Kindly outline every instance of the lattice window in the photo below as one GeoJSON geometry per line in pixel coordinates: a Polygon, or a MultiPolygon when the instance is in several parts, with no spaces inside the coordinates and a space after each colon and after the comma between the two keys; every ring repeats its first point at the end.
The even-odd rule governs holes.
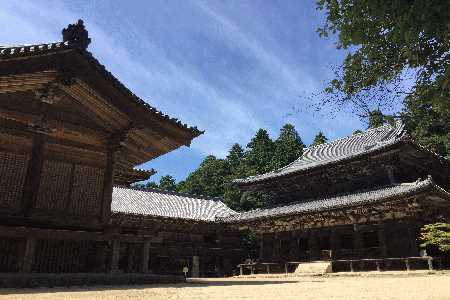
{"type": "Polygon", "coordinates": [[[43,166],[41,180],[38,197],[36,205],[36,208],[52,210],[64,210],[70,193],[72,180],[71,181],[73,165],[69,163],[58,161],[46,160],[43,166]]]}
{"type": "Polygon", "coordinates": [[[19,262],[18,260],[20,251],[24,246],[24,241],[20,239],[12,238],[6,238],[0,237],[0,272],[17,272],[19,268],[19,262]]]}
{"type": "Polygon", "coordinates": [[[24,155],[20,155],[9,153],[0,152],[0,207],[3,207],[13,209],[19,209],[22,196],[23,188],[26,175],[29,158],[24,155]]]}
{"type": "Polygon", "coordinates": [[[103,169],[88,166],[76,165],[74,172],[73,187],[69,209],[73,213],[77,215],[90,216],[98,215],[100,211],[103,186],[103,169]]]}

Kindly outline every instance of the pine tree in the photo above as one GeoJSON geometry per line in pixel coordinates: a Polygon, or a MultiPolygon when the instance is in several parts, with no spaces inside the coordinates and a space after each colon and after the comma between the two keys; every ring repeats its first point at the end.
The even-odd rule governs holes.
{"type": "Polygon", "coordinates": [[[252,175],[265,173],[271,170],[271,166],[270,165],[274,150],[274,143],[270,138],[266,130],[262,129],[259,129],[256,134],[247,145],[248,151],[246,151],[244,157],[247,170],[252,175]]]}
{"type": "Polygon", "coordinates": [[[326,137],[323,133],[324,132],[320,131],[319,132],[315,137],[313,142],[311,146],[315,146],[327,143],[328,139],[326,137]]]}
{"type": "Polygon", "coordinates": [[[285,124],[280,131],[280,135],[274,143],[274,153],[270,165],[271,170],[278,169],[285,166],[294,161],[302,155],[303,151],[304,145],[298,133],[295,128],[292,124],[285,124]]]}
{"type": "Polygon", "coordinates": [[[228,162],[232,171],[236,170],[239,167],[244,156],[244,151],[242,147],[237,143],[235,143],[231,148],[226,158],[226,159],[228,162]]]}

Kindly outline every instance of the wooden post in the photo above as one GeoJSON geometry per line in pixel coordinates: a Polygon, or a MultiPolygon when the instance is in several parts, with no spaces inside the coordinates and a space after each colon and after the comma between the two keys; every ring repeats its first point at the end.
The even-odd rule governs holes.
{"type": "Polygon", "coordinates": [[[240,274],[242,277],[243,273],[243,265],[238,266],[240,267],[240,274]]]}
{"type": "Polygon", "coordinates": [[[354,272],[354,270],[353,261],[350,261],[350,271],[353,272],[354,272]]]}
{"type": "Polygon", "coordinates": [[[22,202],[22,210],[25,216],[29,216],[36,202],[38,196],[42,170],[43,165],[44,161],[44,157],[45,135],[41,133],[34,133],[32,145],[31,156],[28,166],[23,189],[22,202]]]}
{"type": "Polygon", "coordinates": [[[118,147],[110,146],[107,152],[106,164],[104,172],[104,180],[102,196],[102,216],[101,214],[102,222],[105,224],[109,223],[110,214],[111,210],[112,195],[113,189],[114,173],[115,155],[118,147]]]}
{"type": "Polygon", "coordinates": [[[25,244],[25,247],[21,263],[20,271],[24,273],[28,273],[32,271],[32,269],[34,258],[35,251],[36,239],[32,237],[27,237],[25,244]]]}
{"type": "Polygon", "coordinates": [[[340,241],[339,236],[334,228],[331,231],[330,242],[331,250],[331,255],[330,259],[337,259],[339,256],[340,241]]]}
{"type": "Polygon", "coordinates": [[[358,229],[356,224],[354,224],[353,239],[353,244],[354,242],[353,249],[354,253],[353,254],[354,257],[352,258],[360,258],[361,251],[362,245],[362,238],[361,233],[358,229]]]}
{"type": "Polygon", "coordinates": [[[264,259],[264,238],[262,234],[260,235],[259,236],[259,260],[261,263],[264,259]]]}
{"type": "Polygon", "coordinates": [[[288,273],[288,265],[289,264],[285,263],[285,270],[286,276],[288,273]]]}
{"type": "Polygon", "coordinates": [[[148,271],[149,257],[150,243],[151,242],[147,241],[143,243],[142,247],[141,272],[143,273],[147,273],[148,271]]]}
{"type": "Polygon", "coordinates": [[[266,265],[266,270],[267,274],[270,274],[270,265],[266,265]]]}
{"type": "Polygon", "coordinates": [[[191,275],[193,278],[197,278],[200,277],[200,267],[199,256],[193,256],[192,261],[192,270],[191,275]]]}
{"type": "Polygon", "coordinates": [[[112,273],[116,273],[119,271],[119,267],[120,249],[120,241],[116,240],[114,240],[112,246],[112,254],[111,259],[110,272],[112,273]]]}
{"type": "Polygon", "coordinates": [[[383,223],[379,223],[377,229],[379,247],[381,255],[383,258],[387,257],[386,234],[385,236],[385,227],[383,223]]]}

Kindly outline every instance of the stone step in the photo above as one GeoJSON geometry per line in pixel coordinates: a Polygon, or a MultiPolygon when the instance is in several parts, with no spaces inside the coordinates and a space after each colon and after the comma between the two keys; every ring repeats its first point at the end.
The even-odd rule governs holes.
{"type": "Polygon", "coordinates": [[[332,265],[331,261],[318,261],[314,262],[307,262],[299,264],[295,270],[294,273],[301,274],[317,274],[332,273],[332,265]]]}

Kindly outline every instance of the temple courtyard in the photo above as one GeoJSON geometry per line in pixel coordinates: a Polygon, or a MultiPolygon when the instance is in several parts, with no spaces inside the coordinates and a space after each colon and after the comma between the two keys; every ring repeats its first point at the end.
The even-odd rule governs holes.
{"type": "Polygon", "coordinates": [[[289,277],[281,276],[264,277],[264,276],[220,278],[210,279],[189,279],[187,284],[168,284],[137,286],[108,286],[61,288],[18,289],[0,290],[0,299],[31,299],[35,300],[42,299],[159,299],[314,299],[431,299],[450,299],[450,272],[440,272],[430,273],[417,271],[416,272],[380,273],[372,272],[357,274],[348,274],[342,273],[338,275],[289,277]]]}

